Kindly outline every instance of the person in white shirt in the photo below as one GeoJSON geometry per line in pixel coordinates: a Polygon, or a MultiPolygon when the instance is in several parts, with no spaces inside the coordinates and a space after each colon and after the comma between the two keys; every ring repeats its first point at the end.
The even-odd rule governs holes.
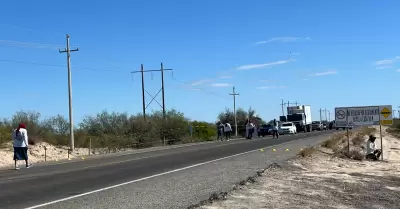
{"type": "Polygon", "coordinates": [[[248,119],[246,125],[246,138],[248,139],[252,139],[252,134],[253,136],[255,126],[254,125],[251,121],[251,120],[248,119]]]}
{"type": "Polygon", "coordinates": [[[28,162],[28,152],[27,154],[28,146],[28,135],[27,130],[25,125],[21,123],[13,132],[12,134],[14,151],[14,157],[13,157],[15,164],[15,169],[18,170],[19,168],[17,164],[18,159],[19,160],[24,160],[26,164],[26,168],[28,168],[31,166],[28,162]]]}
{"type": "Polygon", "coordinates": [[[377,160],[378,160],[381,154],[381,150],[376,148],[375,142],[376,138],[374,135],[370,135],[368,140],[367,143],[367,148],[366,159],[377,160]]]}
{"type": "Polygon", "coordinates": [[[274,139],[276,135],[277,140],[279,137],[278,130],[279,126],[278,128],[278,123],[275,118],[273,121],[272,127],[272,131],[273,137],[274,139]]]}
{"type": "Polygon", "coordinates": [[[232,129],[230,124],[227,122],[226,122],[224,126],[224,133],[227,141],[230,141],[231,133],[232,129]]]}

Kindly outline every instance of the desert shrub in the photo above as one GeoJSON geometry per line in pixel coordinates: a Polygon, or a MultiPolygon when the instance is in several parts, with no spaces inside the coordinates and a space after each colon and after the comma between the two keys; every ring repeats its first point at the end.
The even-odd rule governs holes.
{"type": "MultiPolygon", "coordinates": [[[[217,130],[215,124],[199,121],[192,122],[185,118],[183,113],[173,109],[166,111],[165,120],[162,111],[156,111],[146,115],[146,121],[141,114],[131,115],[125,112],[122,113],[112,112],[105,110],[95,115],[84,117],[82,121],[74,129],[75,147],[89,147],[90,144],[94,148],[108,148],[112,150],[123,148],[142,148],[163,145],[164,141],[168,144],[175,144],[214,140],[216,135],[217,130]],[[193,130],[193,135],[189,134],[191,129],[193,130]]],[[[40,113],[33,111],[18,111],[9,119],[0,119],[0,145],[11,141],[11,135],[12,131],[20,123],[26,124],[28,130],[29,140],[29,144],[33,145],[42,141],[58,146],[69,146],[69,123],[66,117],[59,115],[42,119],[40,113]]],[[[254,111],[249,113],[254,115],[254,111]]]]}
{"type": "Polygon", "coordinates": [[[333,149],[337,148],[337,146],[341,143],[342,143],[344,142],[342,141],[346,139],[343,139],[345,137],[346,133],[336,133],[327,140],[322,143],[321,146],[331,149],[333,149]]]}
{"type": "Polygon", "coordinates": [[[353,145],[358,146],[362,145],[365,141],[363,137],[364,136],[358,135],[354,137],[353,136],[352,141],[351,139],[353,145]]]}
{"type": "Polygon", "coordinates": [[[341,149],[335,150],[334,156],[335,155],[337,157],[348,159],[356,160],[361,161],[365,158],[363,157],[365,157],[363,152],[355,150],[352,150],[348,151],[348,146],[346,146],[341,149]]]}
{"type": "Polygon", "coordinates": [[[304,157],[308,157],[312,156],[316,149],[313,147],[307,147],[307,148],[300,150],[300,152],[298,154],[299,156],[304,157]]]}

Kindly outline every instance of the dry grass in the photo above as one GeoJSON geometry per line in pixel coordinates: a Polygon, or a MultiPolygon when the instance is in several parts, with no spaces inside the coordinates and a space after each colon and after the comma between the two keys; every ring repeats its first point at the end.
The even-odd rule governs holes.
{"type": "Polygon", "coordinates": [[[346,133],[335,133],[335,134],[328,139],[328,140],[325,141],[320,145],[326,148],[332,149],[332,150],[336,148],[337,148],[338,144],[340,144],[343,140],[343,139],[346,135],[346,133]]]}
{"type": "Polygon", "coordinates": [[[365,141],[364,137],[363,139],[363,136],[359,135],[356,135],[353,139],[352,137],[352,141],[353,145],[357,146],[361,146],[365,141]]]}
{"type": "Polygon", "coordinates": [[[299,156],[304,157],[309,157],[313,155],[313,154],[316,150],[316,148],[312,147],[308,147],[306,148],[301,150],[298,154],[299,156]]]}

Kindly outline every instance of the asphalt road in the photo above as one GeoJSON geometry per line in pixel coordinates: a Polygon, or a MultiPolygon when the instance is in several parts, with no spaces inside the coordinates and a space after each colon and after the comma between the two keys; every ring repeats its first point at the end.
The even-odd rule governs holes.
{"type": "Polygon", "coordinates": [[[279,155],[272,156],[265,154],[261,160],[252,162],[256,158],[246,154],[254,150],[279,144],[292,144],[288,142],[305,140],[298,146],[304,146],[307,140],[320,140],[321,136],[332,132],[314,132],[289,136],[281,136],[279,140],[274,140],[270,137],[224,142],[211,143],[132,154],[109,156],[74,162],[66,162],[58,164],[34,167],[17,171],[9,170],[0,172],[0,208],[35,208],[40,205],[44,208],[167,208],[181,208],[197,201],[195,191],[199,193],[199,199],[204,198],[212,191],[224,188],[238,177],[261,165],[267,159],[280,159],[279,155]],[[226,177],[221,184],[210,181],[218,178],[221,173],[226,177]],[[181,202],[179,195],[186,195],[192,191],[191,198],[183,198],[181,202]],[[247,168],[246,172],[234,173],[243,168],[247,168]],[[209,190],[207,184],[214,184],[213,188],[209,190]],[[233,157],[247,156],[241,159],[237,158],[233,161],[233,157]],[[178,179],[173,179],[178,176],[182,176],[178,179]],[[132,197],[141,197],[140,200],[132,197]],[[197,190],[203,188],[202,192],[197,190]],[[223,165],[216,165],[223,162],[223,165]],[[236,176],[229,177],[232,174],[236,176]]]}

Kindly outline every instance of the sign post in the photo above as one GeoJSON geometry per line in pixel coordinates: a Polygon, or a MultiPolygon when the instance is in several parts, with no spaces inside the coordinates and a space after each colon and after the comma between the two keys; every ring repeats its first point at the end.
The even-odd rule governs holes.
{"type": "Polygon", "coordinates": [[[335,122],[336,126],[346,126],[347,130],[348,146],[348,151],[350,151],[350,145],[349,132],[348,130],[349,126],[358,126],[379,125],[380,127],[381,153],[381,158],[383,161],[383,146],[382,129],[382,125],[392,125],[393,123],[392,105],[382,105],[378,106],[370,106],[348,107],[339,107],[335,108],[335,122]]]}

